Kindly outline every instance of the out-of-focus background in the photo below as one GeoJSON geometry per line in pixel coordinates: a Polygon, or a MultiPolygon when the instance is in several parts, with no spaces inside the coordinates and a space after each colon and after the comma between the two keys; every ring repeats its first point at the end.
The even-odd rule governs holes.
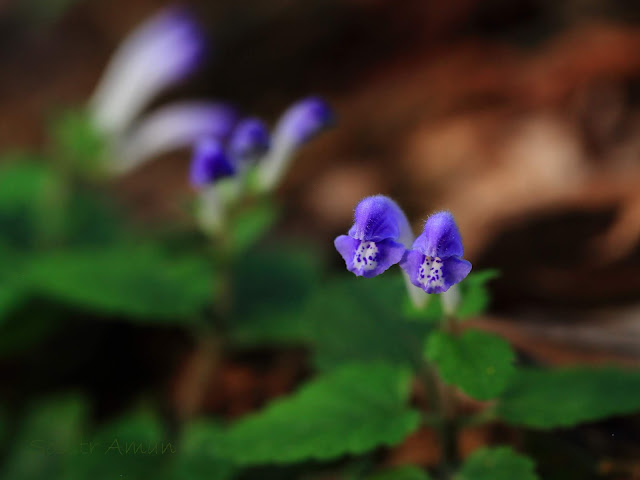
{"type": "MultiPolygon", "coordinates": [[[[640,357],[640,4],[630,1],[583,0],[555,1],[460,0],[436,1],[331,0],[297,1],[293,0],[195,1],[188,2],[208,32],[211,49],[200,71],[155,101],[154,106],[180,98],[205,98],[223,100],[272,122],[291,101],[312,93],[325,97],[337,113],[336,127],[304,148],[278,192],[287,214],[279,229],[324,249],[331,268],[342,272],[343,262],[333,250],[332,239],[349,228],[354,205],[364,196],[382,192],[402,204],[417,230],[430,212],[446,208],[454,213],[463,237],[466,257],[478,268],[497,268],[502,274],[492,285],[493,299],[490,314],[473,321],[480,327],[503,335],[534,360],[547,364],[610,363],[638,366],[640,357]]],[[[5,0],[0,6],[0,151],[44,145],[46,119],[59,108],[86,103],[112,52],[128,32],[167,3],[150,0],[5,0]]],[[[182,220],[181,200],[191,192],[186,173],[190,154],[185,150],[166,155],[113,182],[109,188],[140,225],[154,228],[182,220]]],[[[226,374],[231,404],[241,413],[254,405],[242,396],[261,396],[256,391],[270,381],[241,366],[230,366],[226,374]]],[[[128,364],[115,353],[104,351],[132,383],[149,368],[160,379],[164,365],[128,364]]],[[[96,373],[92,387],[107,410],[127,401],[109,389],[118,379],[102,381],[96,373]]],[[[278,356],[282,368],[273,381],[298,374],[288,366],[300,360],[295,351],[278,356]]],[[[157,353],[170,333],[136,345],[157,353]]],[[[21,385],[46,385],[35,365],[21,385]]],[[[133,349],[118,343],[119,331],[108,330],[118,348],[133,349]]],[[[113,365],[106,363],[94,367],[107,376],[113,365]]],[[[71,386],[79,382],[76,377],[63,379],[71,386]]],[[[11,364],[1,370],[11,377],[11,364]]],[[[166,369],[178,359],[166,359],[166,369]]]]}
{"type": "MultiPolygon", "coordinates": [[[[468,258],[478,267],[491,266],[503,272],[495,287],[493,326],[552,362],[570,361],[573,354],[597,361],[611,357],[637,362],[640,279],[637,247],[640,234],[640,118],[638,114],[640,67],[640,7],[634,3],[588,0],[523,2],[456,0],[446,2],[353,0],[190,2],[210,34],[211,49],[202,71],[158,101],[194,96],[221,99],[273,121],[280,110],[294,99],[314,92],[328,99],[337,111],[338,127],[309,147],[295,165],[280,193],[289,205],[287,227],[331,248],[327,239],[347,229],[355,203],[365,195],[381,192],[392,195],[405,207],[416,228],[434,209],[452,210],[462,231],[468,258]]],[[[0,149],[43,142],[43,117],[63,105],[85,102],[112,52],[127,32],[166,3],[152,0],[46,2],[25,0],[4,2],[0,15],[0,149]]],[[[189,156],[183,153],[158,160],[116,183],[115,189],[143,221],[162,222],[177,214],[175,197],[188,188],[184,173],[189,156]]]]}

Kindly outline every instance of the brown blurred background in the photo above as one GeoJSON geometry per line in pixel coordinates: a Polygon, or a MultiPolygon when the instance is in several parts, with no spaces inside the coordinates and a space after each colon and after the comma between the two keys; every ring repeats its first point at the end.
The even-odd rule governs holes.
{"type": "MultiPolygon", "coordinates": [[[[201,72],[157,101],[164,102],[173,98],[219,98],[273,122],[283,108],[303,95],[318,94],[327,98],[337,111],[337,127],[305,148],[280,192],[289,213],[283,227],[331,249],[331,239],[348,228],[355,203],[366,194],[389,193],[405,207],[417,230],[430,211],[447,208],[457,217],[467,252],[475,268],[498,268],[503,274],[494,285],[493,315],[477,321],[486,328],[499,331],[531,355],[549,363],[611,362],[638,364],[640,354],[640,4],[629,1],[584,0],[556,1],[458,0],[441,1],[317,0],[308,3],[292,0],[190,1],[211,36],[212,52],[201,72]]],[[[168,3],[154,0],[0,0],[0,150],[23,146],[38,147],[44,143],[45,120],[56,108],[85,103],[116,45],[135,25],[168,3]]],[[[156,161],[115,184],[114,188],[144,221],[169,221],[181,212],[177,200],[188,192],[185,170],[189,155],[181,152],[156,161]]]]}

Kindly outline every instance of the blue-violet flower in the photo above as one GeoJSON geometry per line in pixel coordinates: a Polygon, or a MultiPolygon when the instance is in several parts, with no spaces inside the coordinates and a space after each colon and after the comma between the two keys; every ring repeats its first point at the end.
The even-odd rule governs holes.
{"type": "Polygon", "coordinates": [[[120,45],[114,54],[90,101],[90,107],[94,123],[98,129],[107,134],[114,135],[122,134],[149,101],[161,91],[192,73],[203,59],[206,47],[204,34],[193,16],[184,8],[169,8],[155,15],[134,30],[120,45]]]}
{"type": "Polygon", "coordinates": [[[218,139],[207,137],[198,141],[195,146],[190,169],[190,181],[193,186],[197,188],[203,187],[209,185],[222,178],[234,175],[236,170],[225,150],[222,144],[218,139]]]}
{"type": "Polygon", "coordinates": [[[412,249],[408,251],[400,263],[400,265],[408,275],[412,284],[422,289],[429,294],[446,292],[451,286],[460,282],[468,275],[472,267],[471,263],[461,258],[463,254],[463,248],[460,234],[451,213],[445,211],[434,214],[427,219],[423,231],[413,243],[412,249]]]}
{"type": "Polygon", "coordinates": [[[370,278],[379,275],[393,265],[400,262],[406,250],[403,242],[411,237],[411,230],[405,215],[398,205],[388,197],[380,195],[364,198],[355,208],[354,223],[347,235],[338,236],[334,241],[334,245],[345,261],[348,270],[359,276],[370,278]]]}
{"type": "Polygon", "coordinates": [[[287,109],[279,119],[274,131],[272,147],[269,153],[262,161],[260,167],[260,185],[262,189],[269,190],[277,184],[284,174],[293,156],[298,149],[322,130],[334,123],[334,116],[331,109],[325,101],[317,97],[309,97],[298,102],[287,109]]]}
{"type": "Polygon", "coordinates": [[[255,161],[269,150],[271,142],[269,132],[265,124],[260,120],[256,118],[248,118],[239,122],[232,134],[229,143],[229,150],[230,154],[238,164],[238,166],[243,166],[250,162],[255,161]]]}

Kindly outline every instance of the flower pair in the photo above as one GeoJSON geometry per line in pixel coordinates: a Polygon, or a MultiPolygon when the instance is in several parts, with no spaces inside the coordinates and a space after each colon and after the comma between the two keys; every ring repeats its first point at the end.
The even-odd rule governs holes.
{"type": "Polygon", "coordinates": [[[363,199],[355,209],[354,224],[346,235],[341,235],[335,239],[335,246],[345,261],[348,270],[359,276],[369,278],[379,275],[398,262],[412,284],[428,293],[442,293],[465,278],[472,268],[471,263],[463,259],[463,249],[460,233],[450,212],[438,212],[429,217],[425,223],[423,231],[410,246],[412,235],[406,216],[397,204],[386,196],[378,195],[363,199]]]}

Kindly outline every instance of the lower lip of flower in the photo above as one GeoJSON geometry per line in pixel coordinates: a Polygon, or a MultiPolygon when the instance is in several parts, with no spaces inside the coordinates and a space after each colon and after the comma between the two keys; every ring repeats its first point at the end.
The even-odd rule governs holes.
{"type": "Polygon", "coordinates": [[[371,271],[378,267],[378,256],[379,250],[375,242],[361,241],[357,248],[354,255],[353,264],[355,268],[365,271],[371,271]]]}
{"type": "Polygon", "coordinates": [[[444,280],[442,272],[442,265],[443,267],[442,259],[438,257],[425,256],[423,262],[418,271],[418,282],[425,286],[435,287],[444,286],[444,280]]]}

